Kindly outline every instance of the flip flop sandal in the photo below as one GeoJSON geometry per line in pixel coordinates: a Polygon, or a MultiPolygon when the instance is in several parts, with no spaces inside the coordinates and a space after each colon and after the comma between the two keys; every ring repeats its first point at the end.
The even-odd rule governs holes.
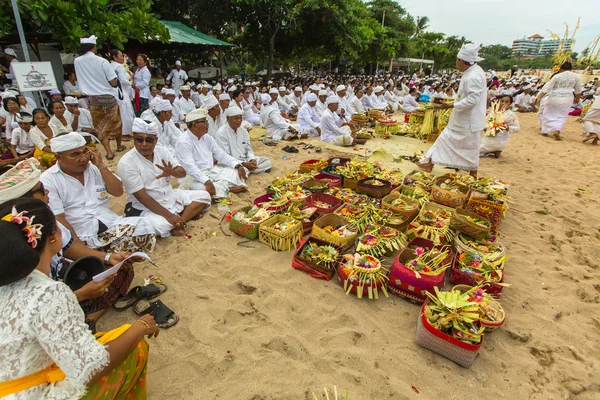
{"type": "Polygon", "coordinates": [[[112,157],[106,156],[106,159],[110,161],[112,161],[114,158],[114,153],[112,157]]]}
{"type": "Polygon", "coordinates": [[[322,151],[321,147],[316,147],[315,150],[316,153],[320,153],[322,151]]]}
{"type": "Polygon", "coordinates": [[[143,286],[137,286],[133,288],[125,295],[116,300],[113,306],[117,311],[123,311],[132,306],[141,300],[150,300],[155,298],[167,291],[167,286],[161,283],[153,283],[143,286]]]}
{"type": "Polygon", "coordinates": [[[116,149],[116,152],[121,152],[127,149],[125,146],[122,145],[116,149]]]}
{"type": "Polygon", "coordinates": [[[178,323],[179,319],[178,315],[160,300],[151,303],[145,300],[141,300],[132,308],[137,315],[142,316],[148,314],[153,316],[158,327],[166,329],[173,326],[178,323]]]}
{"type": "Polygon", "coordinates": [[[289,149],[290,151],[288,152],[293,153],[299,153],[299,151],[296,147],[292,146],[290,146],[289,149]]]}
{"type": "Polygon", "coordinates": [[[298,152],[293,150],[296,148],[289,146],[287,146],[282,149],[282,150],[288,153],[293,153],[298,152]]]}

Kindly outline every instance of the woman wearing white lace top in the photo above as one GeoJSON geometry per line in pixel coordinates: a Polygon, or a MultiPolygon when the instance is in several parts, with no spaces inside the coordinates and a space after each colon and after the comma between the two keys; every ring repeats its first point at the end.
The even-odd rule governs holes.
{"type": "Polygon", "coordinates": [[[11,400],[36,399],[146,398],[145,378],[147,366],[148,346],[143,337],[155,337],[159,332],[152,316],[145,315],[131,325],[125,325],[95,339],[84,322],[84,315],[72,290],[63,283],[52,280],[49,276],[51,259],[62,247],[61,232],[52,213],[45,203],[36,199],[24,198],[4,203],[0,210],[0,271],[0,379],[0,397],[11,400]]]}
{"type": "Polygon", "coordinates": [[[65,133],[69,133],[73,131],[73,129],[70,124],[65,115],[66,109],[62,101],[56,100],[51,102],[49,106],[49,111],[52,116],[49,122],[49,126],[50,126],[56,131],[58,135],[65,133]]]}

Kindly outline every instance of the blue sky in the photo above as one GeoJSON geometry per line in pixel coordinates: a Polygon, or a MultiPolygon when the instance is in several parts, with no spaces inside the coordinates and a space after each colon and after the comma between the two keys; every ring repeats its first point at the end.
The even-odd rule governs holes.
{"type": "Polygon", "coordinates": [[[549,38],[548,29],[562,37],[565,30],[565,21],[569,26],[570,32],[575,27],[578,17],[581,17],[580,28],[576,36],[575,51],[581,52],[595,36],[600,35],[600,0],[580,0],[576,1],[556,0],[397,0],[412,16],[425,15],[431,19],[429,30],[442,32],[451,35],[463,36],[475,43],[512,45],[514,39],[530,36],[536,33],[549,38]]]}

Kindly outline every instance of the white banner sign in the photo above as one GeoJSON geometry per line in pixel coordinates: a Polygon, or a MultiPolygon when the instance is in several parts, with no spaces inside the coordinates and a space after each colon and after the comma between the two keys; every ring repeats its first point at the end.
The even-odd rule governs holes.
{"type": "Polygon", "coordinates": [[[11,67],[13,70],[20,92],[35,91],[42,91],[54,89],[58,89],[55,77],[51,64],[48,60],[47,62],[15,62],[11,63],[11,67]]]}

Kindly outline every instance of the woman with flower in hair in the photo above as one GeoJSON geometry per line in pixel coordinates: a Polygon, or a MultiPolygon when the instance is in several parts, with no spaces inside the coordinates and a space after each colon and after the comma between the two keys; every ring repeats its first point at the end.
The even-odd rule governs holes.
{"type": "Polygon", "coordinates": [[[43,201],[31,198],[24,198],[6,203],[0,207],[0,268],[0,322],[0,397],[11,399],[30,399],[53,398],[85,399],[146,398],[145,378],[149,348],[143,336],[156,337],[159,330],[152,316],[144,315],[133,323],[103,334],[92,335],[84,321],[84,314],[69,286],[50,278],[50,261],[62,248],[61,231],[52,212],[43,201]]]}

